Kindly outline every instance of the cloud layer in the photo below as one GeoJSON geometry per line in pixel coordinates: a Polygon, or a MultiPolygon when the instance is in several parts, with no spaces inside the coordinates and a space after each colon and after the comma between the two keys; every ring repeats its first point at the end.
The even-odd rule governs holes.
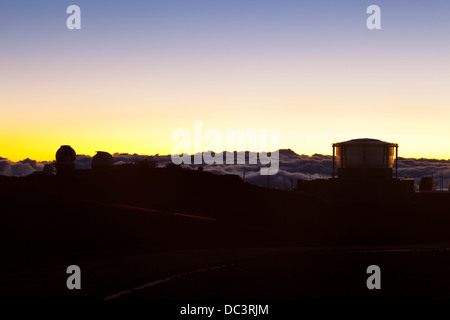
{"type": "MultiPolygon", "coordinates": [[[[198,167],[203,166],[204,170],[216,174],[234,174],[244,178],[246,182],[264,187],[269,184],[270,187],[284,189],[295,188],[297,179],[309,179],[326,178],[331,177],[332,171],[332,157],[329,155],[324,155],[316,154],[311,156],[305,155],[299,155],[289,149],[280,150],[279,157],[279,170],[277,174],[269,177],[260,175],[260,164],[254,165],[247,164],[221,165],[181,165],[185,168],[196,170],[198,167]]],[[[399,178],[413,178],[417,185],[423,176],[433,176],[439,190],[441,179],[441,175],[444,188],[446,191],[450,180],[450,160],[400,158],[399,163],[399,178]]],[[[45,165],[52,162],[39,162],[28,158],[18,162],[13,162],[5,158],[0,157],[0,175],[20,177],[29,175],[35,172],[42,171],[45,165]]],[[[152,156],[133,154],[123,154],[115,153],[113,156],[115,165],[133,163],[147,159],[156,161],[159,167],[163,167],[172,162],[170,155],[156,155],[152,156]]],[[[76,168],[81,169],[90,169],[92,160],[91,156],[81,155],[77,155],[76,168]]],[[[246,157],[248,161],[248,153],[246,157]]]]}

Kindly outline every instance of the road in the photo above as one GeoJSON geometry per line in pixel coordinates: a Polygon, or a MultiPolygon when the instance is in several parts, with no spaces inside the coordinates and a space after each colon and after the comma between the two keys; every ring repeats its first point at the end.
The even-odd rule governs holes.
{"type": "Polygon", "coordinates": [[[291,300],[318,299],[403,299],[407,298],[450,299],[450,277],[447,272],[450,268],[450,249],[445,246],[396,248],[388,247],[359,248],[355,247],[329,248],[240,248],[161,250],[126,252],[115,251],[99,253],[93,252],[82,252],[68,256],[48,257],[42,255],[9,262],[3,279],[2,298],[38,299],[141,300],[291,300]],[[67,290],[66,285],[66,267],[73,264],[81,267],[81,290],[67,290]],[[369,290],[366,286],[368,265],[378,265],[381,269],[381,290],[369,290]]]}

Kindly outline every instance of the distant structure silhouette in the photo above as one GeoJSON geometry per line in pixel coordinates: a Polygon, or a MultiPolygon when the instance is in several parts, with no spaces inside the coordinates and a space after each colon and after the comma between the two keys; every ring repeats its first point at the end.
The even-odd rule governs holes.
{"type": "Polygon", "coordinates": [[[429,176],[424,176],[426,177],[422,177],[419,184],[419,191],[436,191],[436,184],[433,183],[433,177],[429,176]]]}
{"type": "Polygon", "coordinates": [[[60,147],[56,153],[56,166],[57,174],[59,175],[63,175],[75,169],[76,159],[76,153],[74,149],[68,145],[64,145],[60,147]]]}
{"type": "Polygon", "coordinates": [[[92,169],[96,170],[100,170],[112,167],[114,163],[114,160],[111,154],[107,152],[101,151],[97,151],[97,153],[92,159],[92,169]]]}
{"type": "Polygon", "coordinates": [[[177,165],[173,163],[169,163],[167,164],[166,164],[165,168],[168,170],[174,171],[181,170],[181,165],[177,165]]]}
{"type": "Polygon", "coordinates": [[[46,164],[43,169],[43,174],[48,175],[54,175],[55,171],[55,169],[53,165],[51,164],[46,164]]]}
{"type": "Polygon", "coordinates": [[[402,195],[411,195],[414,191],[414,180],[410,179],[398,179],[398,144],[383,141],[376,139],[361,138],[332,144],[333,152],[332,179],[300,180],[297,181],[297,189],[301,192],[320,195],[331,196],[359,198],[371,197],[380,198],[396,197],[402,195]],[[393,177],[394,171],[394,163],[395,165],[395,178],[393,177]]]}
{"type": "Polygon", "coordinates": [[[152,169],[157,167],[157,163],[155,160],[147,158],[146,156],[143,160],[139,160],[135,161],[135,165],[141,168],[145,168],[148,169],[152,168],[152,169]]]}

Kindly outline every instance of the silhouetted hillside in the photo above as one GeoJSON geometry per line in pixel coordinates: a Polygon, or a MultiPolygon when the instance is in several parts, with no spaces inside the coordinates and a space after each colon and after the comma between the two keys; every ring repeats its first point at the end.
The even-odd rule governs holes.
{"type": "Polygon", "coordinates": [[[133,165],[113,166],[107,170],[76,170],[65,176],[35,175],[20,178],[10,177],[0,177],[0,192],[2,196],[2,219],[1,230],[2,243],[8,244],[4,250],[13,253],[26,251],[91,250],[111,248],[165,247],[270,246],[343,245],[424,243],[438,243],[450,241],[447,225],[450,221],[447,208],[450,204],[450,194],[416,194],[413,199],[396,201],[384,199],[364,201],[358,199],[330,200],[309,196],[301,193],[261,188],[242,182],[240,177],[233,175],[219,175],[177,167],[152,169],[133,165]]]}
{"type": "MultiPolygon", "coordinates": [[[[296,188],[296,179],[315,179],[325,177],[331,177],[332,167],[332,157],[328,155],[315,154],[311,156],[297,154],[292,149],[279,149],[279,170],[277,174],[270,177],[269,187],[273,188],[286,189],[296,188]]],[[[433,176],[437,185],[442,174],[444,188],[446,191],[450,178],[450,160],[400,158],[399,163],[399,178],[413,178],[418,186],[420,179],[424,176],[433,176]]],[[[249,164],[249,151],[245,152],[246,165],[194,165],[183,165],[184,168],[189,168],[195,170],[199,167],[203,166],[205,171],[220,175],[227,174],[233,174],[243,177],[245,172],[245,181],[258,186],[267,187],[267,178],[260,175],[260,164],[252,165],[249,164]]],[[[34,160],[28,159],[17,162],[12,162],[4,158],[0,158],[0,175],[13,176],[26,176],[36,172],[40,172],[48,162],[39,162],[34,160]]],[[[132,164],[146,159],[156,161],[159,167],[163,167],[172,162],[170,155],[156,155],[152,156],[133,154],[124,154],[114,153],[113,157],[115,165],[132,164]]],[[[92,160],[90,156],[82,155],[78,155],[76,165],[77,169],[90,169],[92,160]]],[[[237,158],[238,152],[234,152],[234,157],[237,158]]]]}

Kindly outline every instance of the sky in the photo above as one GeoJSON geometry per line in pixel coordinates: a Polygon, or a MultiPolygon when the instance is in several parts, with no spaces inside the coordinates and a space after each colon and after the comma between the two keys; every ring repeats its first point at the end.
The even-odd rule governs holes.
{"type": "Polygon", "coordinates": [[[450,153],[450,40],[450,1],[417,1],[347,0],[341,1],[259,0],[179,0],[126,1],[46,0],[40,1],[0,0],[0,156],[14,161],[29,158],[41,161],[54,159],[56,150],[62,145],[71,145],[78,154],[94,155],[96,151],[148,154],[169,154],[176,144],[170,137],[179,128],[194,131],[194,121],[202,121],[204,129],[279,129],[279,148],[290,148],[300,154],[331,154],[331,143],[357,138],[375,138],[400,144],[399,153],[404,157],[450,159],[450,153]],[[366,8],[373,3],[381,7],[381,30],[368,30],[366,8]],[[68,30],[66,8],[73,3],[81,8],[81,30],[68,30]]]}

